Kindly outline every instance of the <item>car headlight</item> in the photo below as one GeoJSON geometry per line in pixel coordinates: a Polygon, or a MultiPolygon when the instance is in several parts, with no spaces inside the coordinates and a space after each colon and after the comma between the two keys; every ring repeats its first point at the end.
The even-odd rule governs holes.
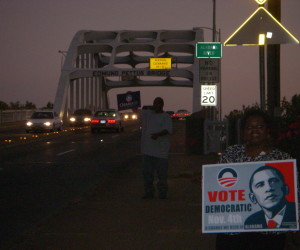
{"type": "Polygon", "coordinates": [[[91,121],[91,118],[86,117],[85,119],[84,117],[84,121],[87,122],[91,121]]]}
{"type": "Polygon", "coordinates": [[[29,122],[26,123],[26,125],[30,127],[31,125],[32,127],[33,123],[29,121],[29,122]]]}
{"type": "Polygon", "coordinates": [[[71,122],[75,122],[77,120],[73,117],[71,117],[70,120],[71,122]]]}
{"type": "Polygon", "coordinates": [[[137,119],[137,115],[133,114],[135,115],[132,115],[132,119],[137,119]]]}
{"type": "Polygon", "coordinates": [[[127,114],[123,117],[126,119],[130,118],[129,117],[127,114]]]}
{"type": "Polygon", "coordinates": [[[51,122],[45,122],[44,125],[47,126],[51,126],[52,125],[51,122]]]}

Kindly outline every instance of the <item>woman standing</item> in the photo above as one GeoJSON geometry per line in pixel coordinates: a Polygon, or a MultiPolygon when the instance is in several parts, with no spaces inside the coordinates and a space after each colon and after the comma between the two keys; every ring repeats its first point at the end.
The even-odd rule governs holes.
{"type": "MultiPolygon", "coordinates": [[[[243,132],[243,137],[245,144],[228,147],[224,154],[220,157],[220,163],[224,163],[264,161],[291,159],[290,155],[279,150],[273,147],[271,143],[270,132],[271,123],[267,114],[260,110],[254,109],[246,112],[241,122],[241,128],[243,132]]],[[[246,233],[224,234],[218,234],[216,242],[216,250],[248,250],[253,249],[258,250],[262,249],[283,250],[285,245],[286,233],[269,232],[267,233],[246,233]]]]}

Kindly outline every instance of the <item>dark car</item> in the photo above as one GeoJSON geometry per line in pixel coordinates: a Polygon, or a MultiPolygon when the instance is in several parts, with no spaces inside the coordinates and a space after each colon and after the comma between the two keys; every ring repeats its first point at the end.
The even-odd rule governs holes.
{"type": "Polygon", "coordinates": [[[167,115],[168,113],[173,120],[175,117],[175,112],[173,111],[166,111],[167,115]]]}
{"type": "Polygon", "coordinates": [[[178,110],[175,114],[174,116],[176,118],[174,119],[181,120],[185,119],[190,116],[190,112],[185,109],[180,109],[182,110],[178,110]]]}
{"type": "Polygon", "coordinates": [[[139,116],[137,112],[126,112],[121,114],[123,121],[137,121],[139,117],[139,116]]]}
{"type": "Polygon", "coordinates": [[[124,127],[123,126],[121,117],[119,112],[113,109],[108,109],[106,110],[102,110],[96,111],[91,120],[91,132],[94,133],[97,131],[106,130],[114,130],[117,132],[123,131],[124,127]]]}
{"type": "Polygon", "coordinates": [[[72,126],[83,126],[90,125],[90,123],[92,116],[92,111],[87,109],[77,109],[79,110],[75,110],[75,111],[69,118],[69,125],[72,126]]]}

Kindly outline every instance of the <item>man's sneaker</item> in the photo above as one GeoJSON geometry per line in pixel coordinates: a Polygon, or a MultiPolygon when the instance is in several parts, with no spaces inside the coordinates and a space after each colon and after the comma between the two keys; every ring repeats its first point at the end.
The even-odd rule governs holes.
{"type": "Polygon", "coordinates": [[[165,194],[160,194],[159,197],[159,199],[167,199],[167,195],[165,194]]]}
{"type": "Polygon", "coordinates": [[[153,199],[154,197],[155,196],[151,193],[147,193],[141,198],[144,199],[153,199]]]}

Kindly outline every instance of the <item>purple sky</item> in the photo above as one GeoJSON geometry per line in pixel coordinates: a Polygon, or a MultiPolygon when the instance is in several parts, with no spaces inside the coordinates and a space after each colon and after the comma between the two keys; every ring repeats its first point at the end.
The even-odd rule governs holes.
{"type": "MultiPolygon", "coordinates": [[[[1,32],[0,41],[1,48],[0,67],[1,76],[0,87],[0,100],[7,102],[16,101],[23,103],[28,100],[41,107],[49,101],[53,102],[60,74],[61,56],[57,51],[62,50],[67,50],[74,35],[78,30],[114,30],[191,29],[195,27],[212,27],[212,0],[62,0],[0,0],[0,28],[1,32]]],[[[238,47],[223,47],[222,70],[222,110],[225,115],[234,109],[241,109],[241,105],[250,105],[259,101],[258,46],[244,47],[238,47]]],[[[217,28],[221,30],[222,43],[257,9],[258,5],[254,0],[217,0],[217,28]]],[[[281,45],[281,96],[288,99],[295,94],[300,94],[300,69],[299,65],[300,51],[299,45],[281,45]]],[[[174,110],[185,108],[191,111],[192,103],[191,88],[165,88],[161,89],[153,88],[142,89],[142,104],[150,104],[154,97],[159,95],[165,98],[165,110],[174,110]]],[[[282,0],[282,13],[281,22],[296,38],[300,39],[300,0],[282,0]]],[[[112,109],[116,107],[116,93],[123,93],[124,89],[111,91],[109,96],[112,109]]],[[[212,37],[210,30],[205,30],[205,41],[210,42],[212,37]]]]}

